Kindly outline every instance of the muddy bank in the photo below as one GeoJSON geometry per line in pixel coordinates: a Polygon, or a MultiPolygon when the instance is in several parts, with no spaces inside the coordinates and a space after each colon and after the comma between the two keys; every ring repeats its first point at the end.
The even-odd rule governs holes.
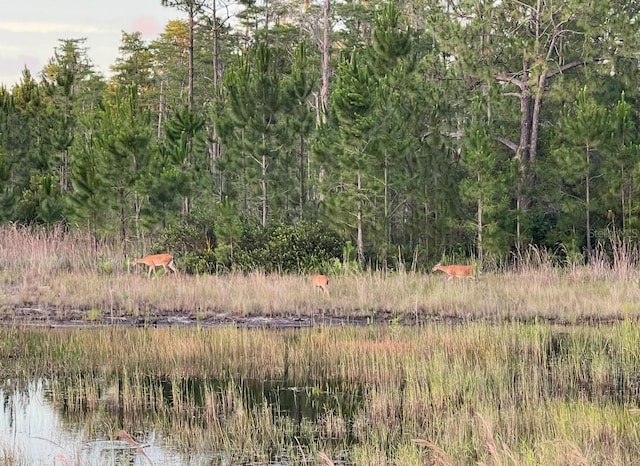
{"type": "Polygon", "coordinates": [[[92,315],[91,311],[76,309],[58,309],[54,307],[30,306],[3,307],[0,311],[0,325],[22,325],[60,327],[89,327],[113,325],[142,327],[195,326],[207,327],[224,326],[233,326],[247,328],[297,328],[319,326],[359,326],[377,324],[389,324],[416,325],[439,321],[462,322],[463,319],[457,317],[396,315],[390,312],[380,311],[368,316],[339,316],[331,312],[320,313],[313,315],[302,315],[298,313],[282,313],[275,315],[236,315],[222,312],[198,314],[180,311],[170,312],[155,310],[143,315],[129,315],[122,313],[105,313],[101,315],[92,315]]]}
{"type": "Polygon", "coordinates": [[[604,318],[589,316],[576,320],[569,321],[561,319],[536,316],[517,319],[436,314],[425,312],[413,314],[399,314],[383,310],[367,315],[348,316],[338,315],[330,311],[311,315],[304,315],[297,313],[280,313],[276,315],[237,315],[222,312],[194,313],[179,311],[172,312],[156,310],[149,311],[144,315],[133,315],[117,312],[98,313],[94,311],[78,309],[61,309],[50,306],[9,306],[0,309],[0,325],[8,326],[15,325],[54,327],[88,327],[111,326],[148,327],[209,327],[232,326],[243,328],[301,328],[319,326],[344,326],[389,325],[418,326],[439,323],[454,325],[476,322],[494,324],[515,322],[560,325],[605,325],[620,322],[623,318],[604,318]]]}

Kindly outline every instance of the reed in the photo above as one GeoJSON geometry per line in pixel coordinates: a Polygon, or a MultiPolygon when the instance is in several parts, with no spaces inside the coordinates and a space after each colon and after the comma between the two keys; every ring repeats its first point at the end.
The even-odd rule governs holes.
{"type": "Polygon", "coordinates": [[[105,242],[92,249],[89,236],[78,232],[66,233],[60,229],[46,232],[4,225],[0,230],[0,318],[5,322],[51,323],[77,321],[94,325],[117,322],[124,317],[146,323],[183,316],[203,322],[248,317],[293,317],[396,321],[411,323],[442,320],[527,321],[539,319],[544,321],[574,323],[609,321],[640,317],[640,294],[637,250],[626,243],[613,241],[593,257],[589,267],[566,261],[559,264],[554,254],[532,247],[521,254],[511,267],[498,264],[486,268],[476,281],[448,281],[439,275],[400,271],[395,273],[368,272],[331,277],[331,294],[314,293],[309,277],[260,273],[169,277],[159,276],[149,281],[145,276],[132,273],[129,261],[117,247],[105,242]]]}
{"type": "Polygon", "coordinates": [[[209,319],[236,319],[240,317],[296,317],[386,320],[398,319],[408,323],[446,319],[454,320],[525,321],[536,319],[558,322],[608,321],[640,317],[640,290],[637,279],[598,278],[587,271],[562,272],[550,270],[485,274],[475,282],[449,282],[433,275],[399,274],[385,277],[378,273],[333,278],[331,295],[314,294],[306,277],[250,275],[160,277],[151,281],[127,274],[109,275],[94,273],[58,273],[37,278],[4,273],[0,281],[3,292],[0,302],[0,316],[5,322],[24,321],[51,323],[74,320],[93,324],[118,322],[121,317],[137,318],[152,323],[157,319],[184,316],[205,322],[209,319]]]}
{"type": "Polygon", "coordinates": [[[637,406],[639,391],[636,374],[640,361],[640,326],[632,320],[605,326],[579,326],[511,323],[491,325],[472,323],[458,325],[436,324],[424,327],[384,326],[275,330],[234,328],[88,329],[0,328],[2,375],[6,378],[44,376],[51,381],[50,402],[62,408],[70,423],[82,421],[92,435],[112,436],[119,431],[157,430],[169,443],[191,455],[224,452],[238,462],[250,460],[264,463],[278,459],[301,465],[303,458],[357,464],[574,464],[583,458],[590,464],[628,464],[640,455],[637,406]]]}
{"type": "MultiPolygon", "coordinates": [[[[385,274],[373,272],[331,277],[331,293],[314,293],[309,277],[260,274],[213,276],[146,277],[132,274],[123,253],[106,242],[93,249],[90,238],[80,233],[43,232],[0,226],[0,317],[6,325],[0,327],[0,377],[14,382],[4,390],[25,391],[25,382],[38,377],[50,384],[49,401],[62,410],[68,423],[83,423],[90,437],[113,438],[119,432],[158,431],[166,443],[190,454],[222,453],[228,463],[283,461],[292,464],[331,463],[416,465],[424,464],[629,464],[640,456],[637,405],[638,394],[637,369],[640,364],[640,294],[637,251],[625,244],[597,251],[588,267],[569,261],[559,264],[551,253],[531,247],[511,266],[487,268],[475,281],[450,281],[438,275],[404,272],[385,274]],[[82,328],[24,327],[24,322],[45,324],[72,320],[93,324],[116,323],[125,316],[149,325],[159,318],[187,316],[200,321],[267,317],[350,318],[363,325],[286,329],[219,327],[131,328],[114,325],[82,328]]],[[[24,453],[0,444],[0,457],[19,465],[24,453]]]]}

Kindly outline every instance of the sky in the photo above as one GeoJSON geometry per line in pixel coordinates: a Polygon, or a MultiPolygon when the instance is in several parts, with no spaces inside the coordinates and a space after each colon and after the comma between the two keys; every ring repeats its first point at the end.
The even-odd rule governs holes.
{"type": "Polygon", "coordinates": [[[146,41],[157,38],[169,20],[183,18],[184,13],[174,8],[162,6],[162,0],[4,0],[0,20],[0,87],[3,85],[9,89],[20,82],[22,71],[26,66],[34,77],[38,77],[42,69],[54,55],[54,49],[60,45],[59,39],[75,39],[86,38],[84,45],[96,71],[108,76],[110,72],[109,67],[114,64],[119,52],[123,31],[128,33],[139,32],[146,41]]]}

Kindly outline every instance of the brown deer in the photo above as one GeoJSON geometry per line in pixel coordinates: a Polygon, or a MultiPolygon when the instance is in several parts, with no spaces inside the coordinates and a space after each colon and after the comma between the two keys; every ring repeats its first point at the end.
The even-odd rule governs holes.
{"type": "Polygon", "coordinates": [[[444,266],[439,263],[433,267],[432,272],[441,271],[448,275],[448,280],[452,280],[454,277],[469,278],[474,279],[474,265],[450,265],[444,266]]]}
{"type": "Polygon", "coordinates": [[[148,277],[151,278],[152,274],[156,267],[161,266],[163,267],[165,274],[168,274],[170,270],[178,276],[178,271],[174,264],[173,255],[165,253],[163,254],[149,255],[139,259],[134,260],[133,263],[134,265],[141,264],[145,265],[149,267],[148,273],[148,277]]]}
{"type": "Polygon", "coordinates": [[[314,290],[314,291],[318,291],[319,288],[324,294],[324,292],[328,293],[328,289],[329,279],[326,275],[319,274],[317,275],[313,275],[312,278],[312,282],[314,290]]]}

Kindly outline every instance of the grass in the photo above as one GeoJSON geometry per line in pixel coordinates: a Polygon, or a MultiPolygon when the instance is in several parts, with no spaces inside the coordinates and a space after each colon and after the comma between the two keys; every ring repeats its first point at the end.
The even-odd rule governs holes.
{"type": "Polygon", "coordinates": [[[485,271],[476,281],[462,280],[447,281],[441,274],[401,272],[386,274],[375,272],[331,277],[330,294],[314,293],[309,277],[289,275],[241,274],[167,277],[158,276],[149,281],[144,274],[134,274],[129,261],[118,249],[108,244],[100,244],[97,252],[92,252],[90,239],[81,233],[37,232],[14,226],[0,227],[0,250],[3,260],[0,264],[0,315],[6,322],[27,315],[38,321],[72,320],[96,323],[109,322],[127,315],[152,320],[159,315],[183,314],[204,320],[218,316],[328,316],[410,322],[450,319],[457,321],[480,320],[496,322],[541,320],[570,323],[637,319],[640,315],[640,275],[634,265],[639,254],[620,248],[615,250],[613,267],[603,258],[595,261],[588,267],[569,264],[562,268],[554,267],[552,258],[536,251],[521,259],[517,268],[485,271]]]}
{"type": "Polygon", "coordinates": [[[637,411],[640,326],[630,320],[605,326],[568,326],[510,323],[494,325],[475,323],[453,326],[439,323],[424,327],[383,326],[299,329],[183,328],[146,329],[132,328],[62,329],[2,327],[0,333],[3,378],[15,380],[44,375],[51,381],[50,399],[71,423],[82,423],[87,431],[97,437],[158,428],[174,446],[192,454],[230,451],[238,462],[254,458],[264,465],[276,455],[298,465],[303,456],[319,461],[321,452],[333,460],[356,464],[580,464],[628,464],[640,455],[640,430],[637,411]]]}
{"type": "MultiPolygon", "coordinates": [[[[19,382],[42,376],[51,382],[50,399],[70,423],[83,423],[92,438],[155,429],[162,431],[167,442],[191,455],[223,451],[233,463],[285,460],[291,464],[424,465],[630,464],[640,456],[638,418],[640,350],[640,292],[636,252],[622,248],[615,251],[613,265],[600,255],[587,267],[567,263],[557,268],[546,254],[532,249],[513,269],[489,269],[476,280],[447,281],[445,276],[428,273],[368,273],[331,277],[330,294],[315,293],[308,277],[287,275],[159,276],[151,280],[133,273],[118,249],[103,243],[92,253],[89,239],[78,233],[35,233],[14,226],[0,228],[0,308],[5,326],[0,327],[0,377],[19,382]],[[93,325],[129,316],[145,319],[174,314],[204,319],[222,315],[229,317],[330,316],[358,319],[361,325],[287,329],[216,327],[137,328],[118,326],[55,328],[24,326],[26,316],[41,322],[72,320],[93,325]]],[[[20,463],[21,452],[1,446],[2,456],[10,463],[20,463]]]]}

